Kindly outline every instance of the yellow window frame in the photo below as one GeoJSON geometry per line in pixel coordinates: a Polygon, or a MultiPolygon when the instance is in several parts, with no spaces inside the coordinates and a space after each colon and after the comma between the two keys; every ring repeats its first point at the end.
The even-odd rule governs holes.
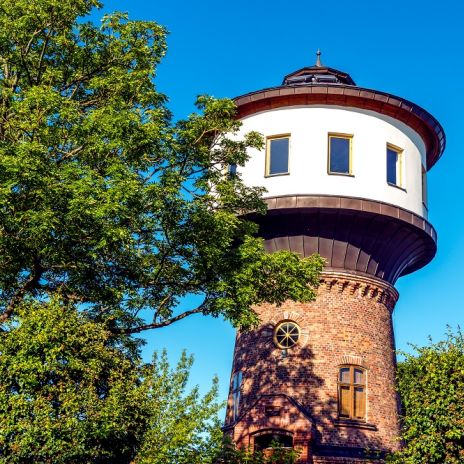
{"type": "Polygon", "coordinates": [[[271,177],[283,175],[288,175],[290,172],[290,140],[291,136],[290,132],[285,134],[280,134],[266,137],[266,146],[265,169],[265,177],[271,177]],[[280,139],[288,139],[288,151],[287,168],[287,172],[278,173],[272,174],[270,172],[270,167],[271,145],[271,141],[280,139]]]}
{"type": "Polygon", "coordinates": [[[328,149],[327,164],[327,170],[328,174],[333,175],[338,175],[353,176],[353,134],[341,133],[336,132],[328,133],[328,146],[327,151],[328,149]],[[345,173],[333,171],[332,172],[330,168],[331,164],[331,138],[345,139],[349,141],[349,172],[345,173]]]}

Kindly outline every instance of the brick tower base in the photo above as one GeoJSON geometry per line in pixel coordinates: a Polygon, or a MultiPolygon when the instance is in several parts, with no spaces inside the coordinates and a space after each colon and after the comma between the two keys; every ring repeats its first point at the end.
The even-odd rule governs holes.
{"type": "Polygon", "coordinates": [[[239,404],[234,417],[233,403],[238,401],[231,388],[224,430],[239,447],[255,448],[264,434],[272,434],[283,437],[301,451],[300,462],[306,464],[339,464],[380,463],[388,453],[398,449],[398,398],[395,389],[395,366],[394,339],[391,315],[398,297],[397,291],[383,280],[369,276],[326,270],[323,274],[316,301],[309,303],[288,302],[280,307],[265,305],[256,308],[262,323],[256,330],[237,334],[232,374],[241,373],[239,404]],[[340,372],[344,365],[364,371],[365,413],[361,419],[343,417],[340,411],[340,372]],[[279,349],[274,342],[274,329],[279,321],[294,321],[301,329],[299,344],[286,350],[279,349]]]}

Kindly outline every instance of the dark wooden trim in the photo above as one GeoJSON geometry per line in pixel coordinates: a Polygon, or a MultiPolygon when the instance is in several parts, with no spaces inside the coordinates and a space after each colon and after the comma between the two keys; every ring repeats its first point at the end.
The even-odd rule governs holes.
{"type": "Polygon", "coordinates": [[[234,99],[238,109],[238,118],[243,118],[259,112],[297,105],[333,105],[357,108],[376,112],[383,115],[389,116],[402,122],[417,132],[423,140],[426,147],[427,171],[435,164],[444,152],[446,144],[446,138],[443,128],[435,118],[423,108],[405,99],[384,92],[341,84],[329,85],[319,84],[315,85],[293,86],[284,86],[269,88],[239,96],[234,99]]]}

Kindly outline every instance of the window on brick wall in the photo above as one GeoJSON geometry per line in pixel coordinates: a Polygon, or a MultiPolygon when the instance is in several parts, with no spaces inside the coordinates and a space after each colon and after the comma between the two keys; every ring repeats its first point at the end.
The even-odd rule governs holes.
{"type": "Polygon", "coordinates": [[[234,375],[232,379],[232,412],[233,420],[236,420],[238,416],[241,392],[242,376],[242,372],[238,370],[234,375]]]}
{"type": "Polygon", "coordinates": [[[278,348],[285,350],[289,348],[294,347],[298,342],[300,338],[300,327],[296,323],[292,321],[285,320],[278,323],[274,330],[274,342],[278,348]]]}
{"type": "Polygon", "coordinates": [[[339,418],[343,419],[358,420],[366,420],[366,370],[358,366],[348,365],[340,367],[339,371],[338,386],[338,410],[339,418]]]}

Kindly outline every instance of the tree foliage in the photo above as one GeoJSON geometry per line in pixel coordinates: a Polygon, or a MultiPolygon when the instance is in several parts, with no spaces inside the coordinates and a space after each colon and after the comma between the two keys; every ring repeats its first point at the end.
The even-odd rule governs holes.
{"type": "Polygon", "coordinates": [[[0,461],[5,463],[46,462],[90,462],[97,460],[104,462],[125,462],[132,453],[132,448],[145,422],[141,391],[134,364],[119,351],[107,346],[108,335],[99,325],[87,321],[71,307],[63,307],[54,302],[46,305],[35,304],[31,307],[21,307],[7,330],[0,337],[0,461]]]}
{"type": "Polygon", "coordinates": [[[298,456],[298,452],[285,449],[276,444],[271,455],[236,448],[228,442],[223,442],[218,416],[222,405],[217,400],[217,378],[206,395],[200,395],[198,387],[188,390],[189,372],[193,359],[183,354],[175,369],[170,368],[166,353],[155,355],[151,363],[143,363],[138,355],[119,345],[101,323],[96,323],[72,305],[65,306],[55,300],[44,304],[34,303],[28,307],[21,306],[0,336],[0,464],[24,464],[32,462],[39,464],[117,463],[126,464],[293,464],[298,456]]]}
{"type": "Polygon", "coordinates": [[[415,347],[415,354],[404,354],[405,358],[398,366],[398,385],[403,407],[403,418],[402,438],[404,447],[388,462],[412,464],[428,464],[437,463],[456,464],[464,462],[464,335],[459,331],[455,334],[449,331],[445,340],[437,343],[431,343],[423,348],[415,347]]]}
{"type": "Polygon", "coordinates": [[[197,389],[186,391],[190,358],[184,356],[175,370],[170,370],[165,354],[144,365],[137,350],[135,333],[168,325],[194,313],[222,316],[244,330],[258,321],[252,306],[265,302],[280,304],[287,299],[313,300],[323,262],[316,256],[302,260],[291,252],[265,253],[256,225],[248,219],[248,213],[264,213],[263,189],[244,186],[240,175],[227,175],[228,164],[245,165],[249,148],[262,149],[262,136],[251,132],[239,140],[236,135],[240,127],[233,102],[200,95],[197,101],[198,112],[175,123],[166,105],[167,97],[158,91],[154,82],[158,65],[166,51],[166,29],[152,21],[132,21],[123,13],[106,14],[98,26],[85,18],[102,4],[97,0],[0,0],[0,463],[123,463],[208,464],[219,451],[216,386],[202,398],[197,389]],[[202,297],[200,305],[186,308],[186,302],[190,294],[202,297]],[[151,320],[139,316],[151,310],[151,320]]]}
{"type": "Polygon", "coordinates": [[[217,380],[207,394],[201,397],[197,387],[188,392],[187,385],[192,358],[183,355],[175,369],[170,369],[165,352],[144,365],[139,357],[115,345],[114,340],[101,324],[90,321],[82,312],[54,301],[47,304],[34,304],[27,308],[21,307],[15,317],[8,324],[8,330],[0,335],[0,462],[5,464],[46,463],[93,463],[208,464],[217,453],[220,442],[217,413],[221,405],[217,401],[217,380]]]}
{"type": "Polygon", "coordinates": [[[79,305],[116,333],[128,334],[163,326],[194,313],[222,315],[244,329],[257,321],[251,306],[266,301],[278,303],[287,299],[312,300],[322,262],[318,257],[301,260],[289,252],[265,254],[261,240],[255,236],[256,226],[245,218],[248,211],[264,212],[262,189],[245,187],[239,176],[227,176],[223,168],[232,163],[243,165],[249,148],[262,148],[262,138],[254,132],[239,141],[234,135],[240,127],[232,101],[199,96],[197,105],[200,112],[174,124],[166,107],[166,97],[157,90],[154,82],[157,66],[166,51],[166,29],[152,21],[131,21],[124,13],[106,15],[99,26],[85,21],[84,17],[101,4],[95,0],[0,0],[0,323],[9,319],[24,301],[43,301],[55,295],[79,305]],[[189,294],[202,295],[203,301],[198,307],[182,307],[181,302],[189,294]],[[140,310],[152,310],[152,321],[141,320],[140,310]]]}
{"type": "Polygon", "coordinates": [[[143,439],[137,452],[134,464],[215,464],[215,458],[222,443],[222,435],[218,413],[223,405],[217,401],[218,387],[217,379],[213,379],[213,386],[204,396],[200,395],[198,387],[194,387],[191,391],[187,392],[189,372],[194,359],[183,354],[175,370],[170,369],[166,354],[165,352],[159,357],[155,355],[152,364],[144,367],[143,380],[148,420],[143,439]]]}

